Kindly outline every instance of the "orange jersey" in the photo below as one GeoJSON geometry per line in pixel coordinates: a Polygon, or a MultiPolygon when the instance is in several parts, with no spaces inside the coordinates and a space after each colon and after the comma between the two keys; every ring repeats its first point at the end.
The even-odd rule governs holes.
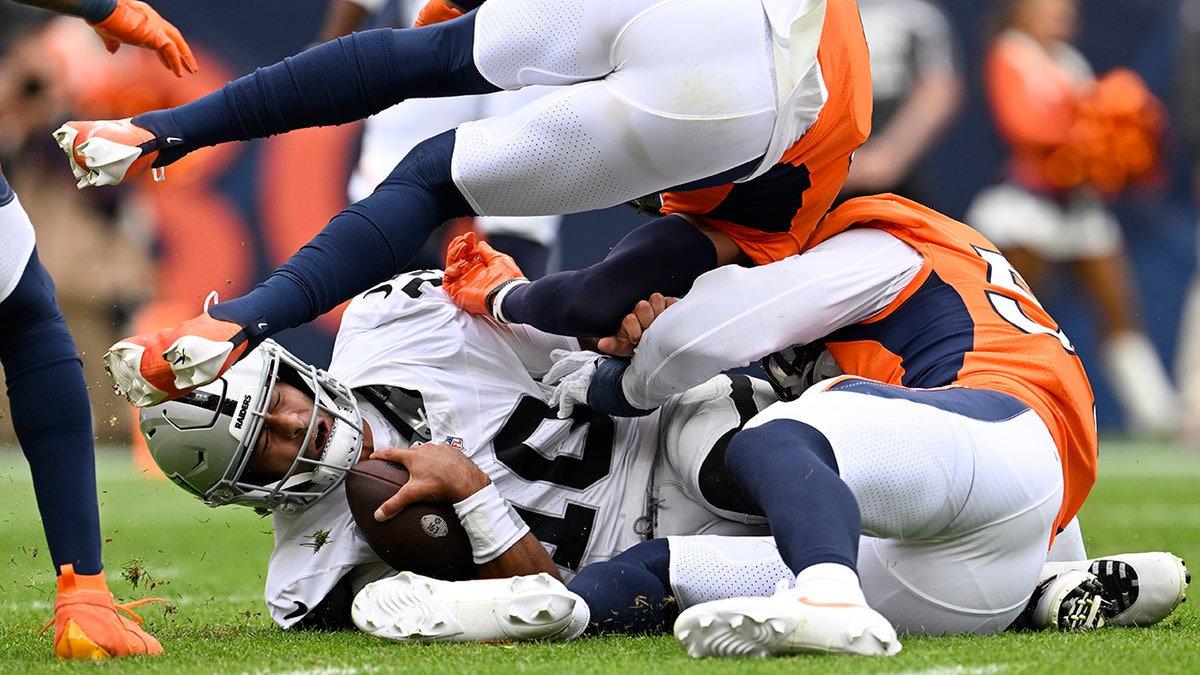
{"type": "Polygon", "coordinates": [[[862,223],[891,234],[913,246],[925,259],[920,273],[890,305],[872,319],[837,330],[824,340],[843,372],[905,387],[930,388],[955,385],[1004,392],[1018,399],[1041,416],[1059,449],[1064,481],[1064,498],[1057,522],[1061,529],[1075,516],[1096,480],[1098,447],[1092,388],[1072,345],[991,242],[967,226],[923,206],[893,195],[851,199],[828,215],[830,232],[839,232],[862,223]],[[923,317],[940,317],[932,324],[923,317]]]}
{"type": "Polygon", "coordinates": [[[779,162],[766,173],[749,181],[688,191],[662,193],[662,214],[678,213],[694,216],[700,222],[729,235],[750,258],[760,265],[798,253],[806,247],[841,188],[848,173],[851,155],[869,136],[872,107],[869,56],[856,4],[850,0],[830,0],[827,4],[817,56],[829,97],[822,107],[814,124],[787,150],[779,162]]]}

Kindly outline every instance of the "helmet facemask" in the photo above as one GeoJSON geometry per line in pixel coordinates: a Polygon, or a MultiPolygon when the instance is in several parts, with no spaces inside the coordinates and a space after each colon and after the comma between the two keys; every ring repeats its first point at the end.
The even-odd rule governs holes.
{"type": "Polygon", "coordinates": [[[844,374],[823,342],[815,342],[804,345],[796,345],[768,355],[762,359],[761,365],[767,380],[781,400],[787,401],[795,400],[805,391],[818,382],[844,374]]]}
{"type": "Polygon", "coordinates": [[[223,377],[178,399],[143,410],[141,428],[156,462],[172,480],[210,505],[243,504],[262,511],[299,512],[338,486],[361,452],[363,423],[357,402],[351,391],[321,370],[303,362],[269,339],[232,367],[223,377]],[[281,380],[313,399],[312,410],[300,452],[282,478],[265,483],[251,479],[246,473],[262,434],[273,395],[281,380]],[[305,456],[313,447],[319,448],[316,458],[305,456]]]}

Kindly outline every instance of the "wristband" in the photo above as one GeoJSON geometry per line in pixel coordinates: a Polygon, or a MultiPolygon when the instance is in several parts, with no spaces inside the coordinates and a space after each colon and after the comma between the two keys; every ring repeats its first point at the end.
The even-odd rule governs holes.
{"type": "Polygon", "coordinates": [[[521,539],[530,529],[513,508],[501,495],[494,483],[490,484],[453,506],[470,540],[474,562],[479,565],[492,561],[521,539]]]}
{"type": "Polygon", "coordinates": [[[508,324],[512,322],[504,315],[502,308],[503,302],[506,296],[517,287],[531,283],[527,278],[522,277],[507,280],[492,290],[488,295],[485,302],[493,317],[501,324],[508,324]]]}
{"type": "Polygon", "coordinates": [[[73,14],[80,17],[90,24],[100,23],[109,17],[115,10],[118,4],[117,0],[80,0],[78,7],[73,14]]]}

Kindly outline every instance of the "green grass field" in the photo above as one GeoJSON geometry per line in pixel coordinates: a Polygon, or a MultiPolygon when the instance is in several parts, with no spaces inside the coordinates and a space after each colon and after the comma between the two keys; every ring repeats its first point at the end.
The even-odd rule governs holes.
{"type": "MultiPolygon", "coordinates": [[[[0,672],[57,672],[96,668],[116,672],[209,673],[309,673],[328,675],[367,673],[745,673],[776,672],[958,675],[1004,673],[1200,673],[1200,602],[1184,603],[1168,621],[1147,630],[1108,628],[1086,634],[1009,634],[987,637],[906,638],[902,653],[892,658],[796,657],[758,661],[692,661],[670,636],[647,638],[599,638],[544,644],[399,645],[351,631],[339,634],[289,634],[277,629],[267,616],[261,596],[266,561],[271,547],[270,522],[243,508],[209,509],[166,481],[147,479],[134,471],[126,451],[103,449],[98,463],[108,582],[119,599],[159,596],[167,601],[139,608],[149,630],[165,644],[164,656],[93,663],[56,662],[49,633],[37,635],[51,615],[54,582],[24,460],[16,448],[0,448],[0,479],[5,497],[0,502],[0,639],[3,645],[0,672]]],[[[1168,446],[1105,439],[1102,443],[1101,478],[1081,516],[1090,555],[1145,550],[1169,550],[1200,567],[1200,452],[1168,446]]]]}

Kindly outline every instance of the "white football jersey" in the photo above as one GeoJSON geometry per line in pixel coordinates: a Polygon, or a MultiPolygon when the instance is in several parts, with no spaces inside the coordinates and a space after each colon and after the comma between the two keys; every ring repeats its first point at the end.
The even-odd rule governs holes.
{"type": "MultiPolygon", "coordinates": [[[[657,441],[658,414],[632,419],[613,419],[577,405],[571,418],[559,420],[548,402],[551,388],[537,381],[549,368],[552,349],[578,349],[576,339],[549,335],[526,326],[501,324],[462,313],[442,291],[440,270],[401,274],[354,299],[346,310],[335,344],[329,373],[348,386],[390,385],[421,393],[433,440],[461,448],[493,481],[543,543],[567,580],[583,565],[608,559],[645,538],[643,516],[657,441]]],[[[276,544],[268,572],[266,599],[274,620],[286,628],[302,618],[297,602],[311,609],[352,567],[379,562],[355,527],[341,488],[299,515],[275,515],[276,544]],[[314,537],[325,539],[318,548],[314,537]]],[[[410,445],[368,405],[360,400],[377,447],[410,445]]]]}

